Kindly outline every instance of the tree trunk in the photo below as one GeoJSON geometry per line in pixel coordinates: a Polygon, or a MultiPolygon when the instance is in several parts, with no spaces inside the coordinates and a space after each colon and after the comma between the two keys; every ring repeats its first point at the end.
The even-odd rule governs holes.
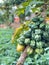
{"type": "Polygon", "coordinates": [[[21,54],[19,59],[18,60],[16,65],[23,65],[25,60],[27,56],[27,50],[29,46],[27,46],[22,54],[21,54]]]}

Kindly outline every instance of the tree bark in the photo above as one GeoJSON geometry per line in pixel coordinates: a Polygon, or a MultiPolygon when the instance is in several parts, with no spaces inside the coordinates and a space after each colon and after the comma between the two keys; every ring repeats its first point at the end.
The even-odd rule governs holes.
{"type": "Polygon", "coordinates": [[[24,51],[20,56],[20,57],[17,62],[16,65],[23,65],[25,60],[27,56],[27,50],[29,46],[27,46],[24,51]]]}

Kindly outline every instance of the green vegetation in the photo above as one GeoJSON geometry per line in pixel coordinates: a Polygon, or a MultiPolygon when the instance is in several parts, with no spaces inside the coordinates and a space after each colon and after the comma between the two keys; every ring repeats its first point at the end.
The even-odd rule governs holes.
{"type": "Polygon", "coordinates": [[[13,33],[13,29],[8,29],[10,28],[5,29],[1,29],[0,27],[0,65],[15,65],[16,63],[17,58],[18,60],[19,55],[20,54],[16,52],[16,49],[15,44],[14,46],[11,42],[11,38],[13,33]]]}
{"type": "Polygon", "coordinates": [[[25,55],[28,57],[24,58],[25,60],[23,65],[49,65],[49,24],[48,24],[45,22],[46,18],[49,20],[49,0],[3,0],[4,2],[5,3],[0,3],[0,24],[9,24],[9,26],[12,22],[12,26],[11,24],[12,27],[14,21],[14,17],[19,16],[20,20],[21,23],[22,21],[22,25],[20,25],[20,27],[15,30],[15,33],[14,30],[10,28],[10,27],[5,29],[1,28],[0,29],[0,65],[16,65],[17,61],[20,56],[21,53],[25,51],[26,47],[29,46],[27,50],[26,49],[27,53],[22,56],[26,56],[25,55]],[[30,18],[30,16],[31,18],[33,13],[34,14],[33,16],[37,15],[36,16],[36,17],[33,18],[34,19],[30,18]],[[29,16],[29,19],[26,18],[28,18],[29,16]],[[11,40],[12,38],[12,42],[11,40]]]}

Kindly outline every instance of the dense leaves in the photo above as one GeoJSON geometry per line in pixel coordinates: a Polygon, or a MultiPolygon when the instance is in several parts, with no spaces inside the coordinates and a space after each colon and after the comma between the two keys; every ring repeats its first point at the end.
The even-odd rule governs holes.
{"type": "Polygon", "coordinates": [[[0,65],[13,65],[14,64],[15,65],[16,63],[17,58],[19,57],[19,53],[15,51],[17,50],[16,49],[15,45],[12,45],[11,43],[11,39],[13,32],[13,30],[8,28],[6,29],[0,29],[0,65]]]}

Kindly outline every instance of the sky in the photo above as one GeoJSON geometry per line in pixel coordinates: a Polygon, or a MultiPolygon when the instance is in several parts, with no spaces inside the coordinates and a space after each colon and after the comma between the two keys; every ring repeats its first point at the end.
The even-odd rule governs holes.
{"type": "Polygon", "coordinates": [[[0,3],[3,3],[3,0],[0,0],[0,3]]]}

